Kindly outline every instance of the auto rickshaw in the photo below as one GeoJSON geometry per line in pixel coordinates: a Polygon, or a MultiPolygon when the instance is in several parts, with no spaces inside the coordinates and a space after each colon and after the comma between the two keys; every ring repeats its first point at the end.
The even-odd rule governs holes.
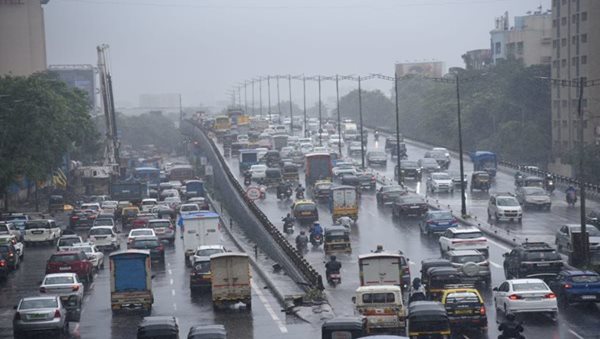
{"type": "Polygon", "coordinates": [[[306,199],[302,199],[304,200],[299,200],[295,201],[291,208],[292,210],[292,214],[297,221],[302,224],[306,224],[311,223],[319,219],[318,213],[317,206],[312,200],[306,199]]]}
{"type": "Polygon", "coordinates": [[[430,301],[416,301],[409,304],[409,312],[408,312],[406,333],[409,338],[438,338],[449,339],[451,336],[450,322],[444,307],[440,302],[430,301]]]}
{"type": "Polygon", "coordinates": [[[348,253],[352,253],[350,238],[350,233],[349,229],[342,225],[333,225],[325,228],[324,235],[324,248],[325,254],[338,253],[336,252],[348,253]]]}
{"type": "Polygon", "coordinates": [[[283,179],[287,181],[299,181],[299,173],[298,166],[290,162],[286,162],[282,167],[283,179]]]}
{"type": "Polygon", "coordinates": [[[268,167],[278,167],[280,166],[281,158],[280,152],[276,150],[270,150],[264,155],[263,159],[268,167]]]}
{"type": "Polygon", "coordinates": [[[330,190],[330,211],[334,222],[339,218],[345,216],[352,218],[355,222],[358,218],[359,205],[356,187],[342,185],[344,186],[332,186],[330,190]]]}
{"type": "Polygon", "coordinates": [[[140,212],[139,208],[137,207],[126,207],[122,209],[121,216],[121,221],[123,226],[130,226],[131,222],[135,219],[140,212]]]}
{"type": "Polygon", "coordinates": [[[434,267],[428,269],[426,274],[428,284],[424,287],[426,287],[427,296],[429,300],[439,301],[441,297],[443,292],[447,285],[460,285],[462,282],[460,273],[458,269],[454,267],[434,267]]]}
{"type": "Polygon", "coordinates": [[[49,208],[48,208],[50,213],[55,212],[60,212],[64,211],[64,208],[65,204],[64,199],[62,195],[50,195],[49,200],[49,208]]]}
{"type": "Polygon", "coordinates": [[[482,171],[476,171],[472,173],[471,180],[470,190],[472,193],[474,189],[478,189],[479,190],[488,192],[490,188],[491,184],[491,179],[488,172],[482,171]]]}
{"type": "Polygon", "coordinates": [[[329,201],[331,191],[330,190],[332,186],[332,182],[328,180],[318,180],[320,181],[316,181],[313,187],[312,191],[312,195],[315,200],[319,200],[320,201],[325,200],[329,201]]]}
{"type": "Polygon", "coordinates": [[[339,338],[350,339],[361,338],[369,334],[366,318],[362,317],[338,317],[327,320],[322,326],[322,339],[335,339],[339,338]]]}
{"type": "Polygon", "coordinates": [[[437,258],[434,258],[430,259],[425,259],[421,261],[421,282],[424,286],[428,284],[428,277],[427,273],[430,268],[437,267],[452,267],[452,266],[451,262],[447,259],[437,258]]]}
{"type": "Polygon", "coordinates": [[[282,174],[281,169],[277,168],[267,168],[265,172],[265,177],[263,182],[265,186],[270,187],[276,187],[281,183],[282,179],[282,174]]]}

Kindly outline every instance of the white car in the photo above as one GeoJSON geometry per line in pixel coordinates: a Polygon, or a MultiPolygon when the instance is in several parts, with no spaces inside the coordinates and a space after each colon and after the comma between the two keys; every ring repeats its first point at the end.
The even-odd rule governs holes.
{"type": "Polygon", "coordinates": [[[206,245],[202,246],[199,246],[194,254],[192,258],[192,265],[197,262],[210,260],[210,256],[214,254],[218,254],[227,252],[227,251],[224,246],[220,245],[206,245]]]}
{"type": "Polygon", "coordinates": [[[141,211],[146,212],[147,212],[151,211],[153,207],[157,205],[158,203],[157,199],[151,198],[145,198],[147,199],[143,199],[141,203],[141,211]]]}
{"type": "Polygon", "coordinates": [[[268,151],[268,148],[262,147],[260,147],[255,149],[257,152],[257,158],[259,161],[265,156],[268,151]]]}
{"type": "Polygon", "coordinates": [[[117,211],[118,203],[117,201],[109,200],[105,201],[104,200],[101,204],[101,208],[103,213],[114,213],[117,211]]]}
{"type": "Polygon", "coordinates": [[[164,201],[171,209],[176,209],[180,206],[181,202],[181,200],[179,196],[173,196],[169,197],[165,197],[164,201]]]}
{"type": "Polygon", "coordinates": [[[73,321],[79,321],[80,319],[82,307],[82,303],[84,299],[84,285],[78,277],[76,273],[55,273],[51,274],[46,274],[40,285],[39,290],[40,294],[45,295],[52,295],[60,297],[67,306],[68,302],[68,298],[75,296],[77,299],[75,306],[69,306],[70,310],[73,315],[71,319],[73,321]]]}
{"type": "Polygon", "coordinates": [[[88,258],[90,262],[92,262],[93,266],[97,271],[104,268],[104,254],[98,249],[96,245],[88,242],[89,243],[82,243],[74,244],[69,250],[81,251],[85,252],[85,253],[88,258]]]}
{"type": "Polygon", "coordinates": [[[302,142],[304,143],[300,143],[299,150],[304,154],[310,153],[313,151],[314,147],[312,143],[310,142],[302,142]]]}
{"type": "Polygon", "coordinates": [[[89,234],[88,240],[94,243],[98,248],[102,250],[106,249],[111,250],[116,250],[120,249],[120,246],[115,228],[110,226],[95,226],[90,229],[89,234]]]}
{"type": "Polygon", "coordinates": [[[0,244],[5,244],[7,243],[12,244],[16,251],[19,257],[20,261],[22,261],[24,257],[24,251],[25,247],[23,243],[19,241],[17,236],[10,234],[6,235],[0,235],[0,244]]]}
{"type": "Polygon", "coordinates": [[[487,239],[477,227],[471,226],[460,226],[456,227],[450,227],[439,237],[439,246],[442,253],[454,250],[476,250],[488,257],[489,255],[489,247],[487,239]]]}
{"type": "Polygon", "coordinates": [[[266,173],[267,167],[268,166],[260,164],[258,165],[252,165],[250,168],[251,177],[253,181],[258,181],[262,180],[266,177],[266,173]]]}
{"type": "Polygon", "coordinates": [[[313,150],[314,153],[329,153],[329,149],[327,147],[323,146],[316,146],[318,147],[314,147],[313,150]]]}
{"type": "Polygon", "coordinates": [[[247,143],[249,142],[249,138],[248,135],[244,134],[242,134],[237,136],[237,142],[240,143],[247,143]]]}
{"type": "Polygon", "coordinates": [[[515,196],[511,194],[497,194],[491,196],[488,202],[487,215],[488,213],[488,219],[494,218],[497,222],[503,219],[512,221],[516,219],[519,223],[522,221],[522,217],[523,213],[522,208],[515,196]]]}
{"type": "Polygon", "coordinates": [[[336,134],[329,136],[329,138],[328,143],[330,147],[338,147],[339,144],[343,145],[343,140],[341,136],[336,134]]]}
{"type": "Polygon", "coordinates": [[[90,210],[100,214],[101,211],[101,207],[100,203],[96,202],[92,202],[94,203],[87,203],[81,204],[80,209],[83,210],[90,210]]]}
{"type": "Polygon", "coordinates": [[[179,209],[180,213],[188,213],[199,212],[200,210],[198,204],[194,203],[185,203],[187,204],[182,204],[179,209]]]}
{"type": "Polygon", "coordinates": [[[290,146],[284,146],[286,147],[282,147],[280,152],[281,158],[285,159],[286,157],[287,159],[294,150],[294,147],[290,146]]]}
{"type": "Polygon", "coordinates": [[[57,242],[57,251],[65,251],[72,247],[75,244],[79,243],[83,243],[83,239],[79,236],[74,234],[67,234],[69,235],[64,235],[59,238],[57,242]]]}
{"type": "Polygon", "coordinates": [[[347,162],[343,162],[339,161],[335,164],[337,165],[332,170],[333,175],[337,177],[343,174],[356,174],[357,170],[353,163],[347,162]]]}
{"type": "Polygon", "coordinates": [[[7,235],[13,235],[20,239],[21,235],[20,231],[19,230],[14,223],[6,221],[0,221],[0,236],[7,235]]]}
{"type": "Polygon", "coordinates": [[[544,281],[539,279],[514,279],[505,281],[498,287],[493,288],[494,303],[497,310],[502,310],[505,314],[528,313],[547,313],[551,315],[553,319],[556,319],[558,308],[556,296],[544,281]]]}
{"type": "Polygon", "coordinates": [[[54,244],[61,235],[62,231],[55,221],[50,219],[43,219],[39,220],[32,220],[28,221],[25,225],[25,229],[24,240],[25,244],[36,243],[43,243],[54,244]]]}
{"type": "Polygon", "coordinates": [[[130,231],[128,235],[127,242],[128,244],[132,242],[135,238],[140,237],[150,237],[148,236],[156,237],[156,235],[154,229],[146,228],[141,228],[139,229],[134,229],[130,231]]]}
{"type": "Polygon", "coordinates": [[[167,219],[152,219],[148,221],[148,228],[153,229],[156,235],[159,240],[167,240],[172,243],[174,242],[175,238],[175,227],[171,221],[167,219]]]}
{"type": "Polygon", "coordinates": [[[448,173],[442,172],[434,172],[429,175],[426,182],[427,188],[431,193],[437,192],[441,192],[441,191],[453,193],[454,189],[454,184],[452,179],[448,173]]]}

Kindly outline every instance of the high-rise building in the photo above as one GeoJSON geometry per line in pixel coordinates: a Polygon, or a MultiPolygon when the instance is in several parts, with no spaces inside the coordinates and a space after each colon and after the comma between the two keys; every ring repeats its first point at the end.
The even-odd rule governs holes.
{"type": "Polygon", "coordinates": [[[96,108],[96,75],[97,69],[95,69],[93,65],[85,64],[78,65],[50,65],[48,68],[49,71],[56,74],[58,78],[65,82],[68,86],[82,90],[86,93],[89,107],[93,109],[96,108]]]}
{"type": "Polygon", "coordinates": [[[50,0],[2,0],[0,3],[0,75],[6,75],[11,74],[16,76],[27,75],[46,69],[46,54],[43,5],[50,0]]]}
{"type": "MultiPolygon", "coordinates": [[[[600,79],[600,18],[600,0],[552,0],[552,78],[571,81],[600,79]]],[[[552,88],[552,151],[554,160],[550,168],[556,172],[568,175],[573,175],[571,166],[564,164],[565,155],[571,152],[578,144],[579,136],[578,95],[578,89],[554,84],[552,88]]],[[[600,144],[600,87],[585,87],[582,98],[583,124],[584,144],[600,144]]]]}
{"type": "Polygon", "coordinates": [[[550,11],[542,12],[541,9],[525,16],[516,16],[514,20],[514,26],[510,26],[508,12],[495,20],[495,28],[490,32],[491,40],[492,59],[494,64],[501,60],[511,57],[522,61],[527,66],[541,64],[550,64],[551,60],[552,44],[552,19],[550,11]]]}

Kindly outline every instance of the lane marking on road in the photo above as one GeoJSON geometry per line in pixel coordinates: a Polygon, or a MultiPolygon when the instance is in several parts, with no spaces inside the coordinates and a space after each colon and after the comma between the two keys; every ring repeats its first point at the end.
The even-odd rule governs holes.
{"type": "Polygon", "coordinates": [[[171,291],[172,296],[175,296],[175,291],[173,288],[171,291]]]}
{"type": "Polygon", "coordinates": [[[489,263],[493,266],[497,268],[502,268],[502,265],[496,263],[492,261],[489,261],[489,263]]]}
{"type": "Polygon", "coordinates": [[[492,244],[493,244],[501,249],[505,250],[506,251],[510,251],[512,250],[508,247],[488,238],[487,240],[492,244]]]}
{"type": "Polygon", "coordinates": [[[258,296],[267,311],[282,333],[287,333],[288,329],[278,317],[271,306],[261,290],[257,288],[253,281],[252,284],[252,288],[258,296]]]}
{"type": "Polygon", "coordinates": [[[170,268],[168,271],[169,275],[172,275],[172,271],[170,268]]]}
{"type": "Polygon", "coordinates": [[[168,261],[167,263],[167,267],[171,267],[171,265],[168,261]]]}
{"type": "Polygon", "coordinates": [[[175,311],[177,311],[177,307],[176,303],[173,303],[173,307],[175,311]]]}
{"type": "Polygon", "coordinates": [[[570,333],[576,337],[576,338],[580,339],[584,339],[584,337],[580,335],[572,329],[569,329],[569,333],[570,333]]]}
{"type": "Polygon", "coordinates": [[[174,281],[171,277],[170,281],[170,285],[173,285],[174,281]]]}

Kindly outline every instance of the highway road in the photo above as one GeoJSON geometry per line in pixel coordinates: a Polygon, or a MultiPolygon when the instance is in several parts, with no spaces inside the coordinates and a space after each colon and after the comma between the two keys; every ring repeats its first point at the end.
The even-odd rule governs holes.
{"type": "MultiPolygon", "coordinates": [[[[352,255],[338,255],[338,259],[342,262],[342,284],[335,288],[327,287],[328,298],[337,315],[353,314],[353,306],[351,299],[358,284],[358,271],[357,256],[374,250],[377,245],[383,245],[386,250],[402,250],[410,260],[411,273],[413,277],[419,275],[421,259],[440,257],[437,238],[422,236],[418,230],[418,219],[398,220],[392,219],[390,211],[377,207],[374,192],[367,192],[362,195],[358,224],[351,229],[352,255]]],[[[525,336],[529,338],[594,338],[599,333],[600,325],[596,320],[600,314],[596,307],[574,306],[567,312],[561,312],[556,323],[543,316],[525,317],[525,336]]],[[[578,208],[567,207],[562,194],[556,193],[553,199],[553,206],[551,212],[526,211],[522,224],[514,223],[501,223],[497,226],[511,231],[532,241],[539,240],[554,243],[554,233],[559,223],[576,223],[578,219],[578,208]]],[[[490,256],[493,286],[498,286],[504,279],[502,254],[510,250],[510,244],[490,239],[490,256]]],[[[274,224],[282,226],[280,220],[290,209],[291,202],[279,202],[273,193],[268,195],[266,200],[257,202],[258,206],[266,213],[274,224]]],[[[471,194],[467,191],[467,206],[468,212],[482,221],[486,220],[487,193],[475,192],[471,194]]],[[[482,290],[486,302],[490,338],[494,338],[498,335],[496,322],[502,315],[498,317],[491,302],[491,289],[482,290]]],[[[449,206],[455,212],[460,212],[460,193],[449,194],[445,193],[428,197],[431,203],[449,206]]],[[[514,192],[514,187],[512,174],[500,171],[497,177],[491,191],[514,192]]],[[[321,247],[310,249],[306,256],[310,263],[325,275],[324,263],[327,259],[321,247]]],[[[421,157],[427,149],[413,144],[408,144],[408,158],[415,161],[421,157]]],[[[319,205],[319,214],[322,225],[326,226],[331,223],[331,216],[326,205],[319,205]]],[[[387,168],[374,169],[383,175],[393,178],[393,169],[396,163],[388,158],[387,168]]],[[[407,182],[407,186],[425,195],[425,178],[420,182],[407,182]]],[[[383,137],[377,143],[370,137],[368,145],[369,150],[382,150],[384,146],[383,137]]],[[[454,158],[449,171],[458,173],[458,160],[454,158]]],[[[233,172],[237,173],[237,159],[231,158],[229,162],[233,172]]],[[[469,176],[472,171],[472,163],[465,161],[466,172],[469,176]]],[[[296,225],[296,233],[288,238],[291,243],[301,228],[296,225]]],[[[466,336],[477,337],[467,332],[466,336]]]]}

